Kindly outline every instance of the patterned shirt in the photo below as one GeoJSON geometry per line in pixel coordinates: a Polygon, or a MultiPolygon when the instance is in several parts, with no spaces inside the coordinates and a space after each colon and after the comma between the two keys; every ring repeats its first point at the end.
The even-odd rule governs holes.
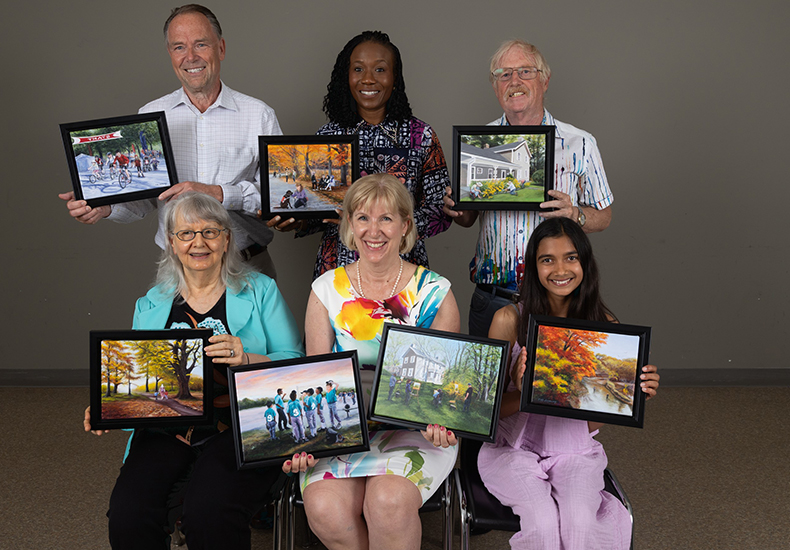
{"type": "MultiPolygon", "coordinates": [[[[512,290],[518,290],[524,271],[524,257],[528,240],[534,229],[542,220],[537,211],[481,211],[478,220],[480,229],[475,256],[470,264],[470,278],[473,283],[493,284],[512,290]]],[[[595,139],[591,134],[556,119],[545,109],[542,125],[556,125],[554,180],[554,188],[569,195],[574,205],[588,206],[601,210],[612,204],[613,196],[608,184],[600,154],[595,139]]],[[[490,125],[508,125],[505,115],[490,125]]]]}
{"type": "MultiPolygon", "coordinates": [[[[258,135],[278,135],[282,133],[273,109],[261,101],[232,90],[223,83],[218,99],[203,114],[192,104],[183,88],[143,106],[138,112],[145,113],[165,111],[179,181],[193,181],[223,187],[223,204],[240,230],[236,234],[237,245],[243,249],[254,243],[265,245],[272,241],[273,233],[257,216],[261,203],[258,135]]],[[[158,207],[157,198],[114,205],[109,219],[123,223],[137,221],[158,207]]],[[[159,227],[154,240],[163,249],[167,242],[164,226],[164,209],[159,209],[159,227]]]]}
{"type": "MultiPolygon", "coordinates": [[[[371,125],[363,121],[354,128],[346,128],[334,123],[326,124],[318,130],[317,135],[340,135],[359,134],[360,176],[376,173],[390,173],[405,184],[414,198],[415,210],[414,214],[418,238],[412,250],[402,256],[407,261],[425,267],[429,266],[424,240],[448,229],[452,220],[442,211],[445,188],[450,184],[446,163],[437,135],[427,123],[413,117],[406,122],[398,122],[387,119],[378,125],[371,125]]],[[[358,259],[358,255],[344,246],[338,236],[338,224],[326,224],[318,254],[314,274],[314,279],[329,270],[352,263],[358,259]]]]}

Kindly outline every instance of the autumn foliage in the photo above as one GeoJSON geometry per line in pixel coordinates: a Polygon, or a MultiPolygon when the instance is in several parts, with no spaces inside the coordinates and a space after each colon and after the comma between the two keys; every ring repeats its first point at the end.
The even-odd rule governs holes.
{"type": "Polygon", "coordinates": [[[534,396],[541,401],[549,401],[561,406],[570,406],[579,396],[580,384],[583,378],[595,376],[598,363],[593,350],[605,342],[609,336],[603,333],[555,327],[541,326],[538,332],[538,344],[533,385],[534,396]]]}
{"type": "Polygon", "coordinates": [[[348,168],[351,152],[351,144],[304,144],[282,145],[270,145],[268,149],[269,169],[274,170],[283,170],[296,173],[297,178],[308,179],[314,171],[324,174],[339,170],[340,183],[347,183],[348,168]]]}

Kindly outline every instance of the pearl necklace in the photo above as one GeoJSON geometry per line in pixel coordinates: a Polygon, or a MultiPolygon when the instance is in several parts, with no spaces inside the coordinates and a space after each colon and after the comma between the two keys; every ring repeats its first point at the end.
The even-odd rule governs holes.
{"type": "MultiPolygon", "coordinates": [[[[395,295],[398,285],[400,281],[403,270],[403,259],[399,257],[400,262],[398,275],[389,296],[385,300],[390,298],[395,295]]],[[[367,299],[362,288],[361,281],[360,268],[361,262],[358,262],[357,269],[357,284],[360,295],[364,298],[367,299]]]]}

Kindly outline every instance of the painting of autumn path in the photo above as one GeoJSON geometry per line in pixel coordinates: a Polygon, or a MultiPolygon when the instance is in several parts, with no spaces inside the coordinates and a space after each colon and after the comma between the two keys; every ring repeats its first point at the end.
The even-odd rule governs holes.
{"type": "Polygon", "coordinates": [[[632,416],[637,373],[637,359],[640,341],[639,336],[548,326],[539,326],[533,380],[532,403],[628,416],[632,416]]]}
{"type": "Polygon", "coordinates": [[[101,419],[106,420],[193,416],[202,416],[203,410],[203,339],[186,339],[182,340],[101,340],[101,419]]]}

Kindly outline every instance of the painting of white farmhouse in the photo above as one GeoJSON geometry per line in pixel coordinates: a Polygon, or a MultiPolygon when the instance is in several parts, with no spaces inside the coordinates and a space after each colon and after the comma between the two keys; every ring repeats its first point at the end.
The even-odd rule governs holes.
{"type": "Polygon", "coordinates": [[[372,419],[414,427],[423,427],[428,424],[438,424],[459,432],[465,432],[484,437],[491,436],[500,394],[501,378],[507,343],[482,339],[471,339],[467,336],[397,325],[386,325],[374,388],[372,419]]]}
{"type": "Polygon", "coordinates": [[[537,209],[547,198],[546,191],[552,188],[553,162],[553,147],[548,148],[551,159],[547,158],[547,143],[553,144],[553,127],[540,127],[454,127],[456,140],[454,144],[456,185],[457,191],[453,193],[461,208],[478,207],[482,208],[537,209]],[[525,133],[522,128],[530,128],[525,133]]]}

